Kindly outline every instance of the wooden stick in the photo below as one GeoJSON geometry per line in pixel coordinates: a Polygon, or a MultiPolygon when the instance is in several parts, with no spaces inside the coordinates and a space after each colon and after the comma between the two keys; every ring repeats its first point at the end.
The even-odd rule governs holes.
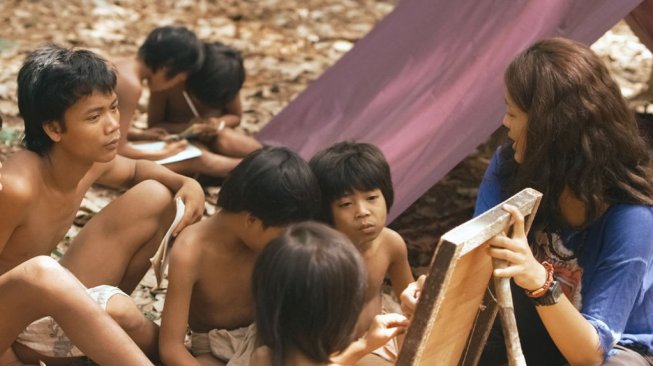
{"type": "MultiPolygon", "coordinates": [[[[493,276],[493,279],[495,287],[497,304],[499,308],[499,313],[502,324],[505,345],[510,366],[526,366],[525,358],[522,350],[515,316],[510,283],[510,279],[506,278],[500,278],[493,276]]],[[[534,202],[531,213],[525,217],[524,232],[528,235],[541,201],[541,194],[539,194],[534,202]]],[[[505,268],[507,264],[506,260],[493,259],[493,268],[498,269],[505,268]]]]}
{"type": "MultiPolygon", "coordinates": [[[[510,278],[502,278],[494,276],[493,279],[495,287],[497,303],[499,307],[499,313],[501,320],[507,354],[508,358],[509,366],[526,366],[525,358],[521,347],[512,298],[510,282],[510,278]]],[[[495,269],[501,269],[507,266],[507,261],[494,258],[493,265],[495,269]]]]}

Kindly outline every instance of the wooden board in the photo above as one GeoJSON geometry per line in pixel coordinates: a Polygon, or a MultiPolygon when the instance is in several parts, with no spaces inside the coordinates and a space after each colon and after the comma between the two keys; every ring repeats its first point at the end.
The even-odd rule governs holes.
{"type": "Polygon", "coordinates": [[[485,342],[488,333],[497,311],[488,301],[492,298],[491,293],[486,292],[492,276],[492,260],[487,251],[486,241],[501,232],[509,229],[510,215],[500,207],[505,203],[516,206],[526,218],[526,228],[528,232],[542,195],[533,189],[527,188],[481,215],[453,229],[442,236],[434,254],[426,280],[417,305],[412,323],[408,330],[397,362],[398,366],[433,365],[451,366],[462,365],[475,365],[480,355],[480,349],[485,342]]]}

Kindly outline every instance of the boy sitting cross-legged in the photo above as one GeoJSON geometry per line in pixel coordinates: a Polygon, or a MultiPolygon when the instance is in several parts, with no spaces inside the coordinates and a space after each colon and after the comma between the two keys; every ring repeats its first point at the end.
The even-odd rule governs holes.
{"type": "MultiPolygon", "coordinates": [[[[89,289],[89,293],[118,323],[150,357],[158,357],[157,343],[158,327],[141,313],[129,296],[150,266],[149,259],[155,251],[174,215],[173,195],[183,199],[187,208],[185,216],[177,227],[175,234],[202,216],[204,204],[203,191],[196,181],[174,173],[152,162],[130,160],[116,155],[120,135],[114,70],[106,61],[90,51],[64,49],[53,44],[36,50],[28,55],[18,74],[18,105],[25,124],[25,150],[18,152],[5,161],[2,174],[3,189],[0,193],[0,276],[26,261],[40,255],[49,255],[65,235],[73,221],[86,192],[93,183],[124,187],[133,186],[94,216],[77,235],[60,262],[89,289]]],[[[36,363],[45,356],[56,358],[80,356],[81,352],[64,336],[52,319],[44,318],[28,327],[19,337],[13,348],[23,362],[36,363]]],[[[48,365],[56,364],[57,359],[45,359],[48,365]]]]}
{"type": "MultiPolygon", "coordinates": [[[[413,279],[407,257],[407,249],[405,243],[399,234],[386,227],[387,213],[393,202],[393,190],[389,167],[381,151],[373,145],[365,143],[340,142],[316,154],[310,161],[310,165],[318,180],[322,194],[322,219],[332,225],[347,236],[361,252],[368,274],[368,286],[364,307],[357,326],[356,336],[360,338],[370,327],[375,317],[383,312],[381,292],[384,279],[387,273],[391,281],[394,293],[398,296],[413,279]]],[[[360,342],[354,342],[345,352],[333,359],[344,364],[348,364],[357,359],[374,364],[387,364],[384,360],[395,363],[398,348],[394,339],[385,346],[376,350],[368,348],[362,338],[360,342]]],[[[395,328],[397,333],[403,329],[395,324],[386,324],[390,328],[395,328]]]]}
{"type": "Polygon", "coordinates": [[[251,289],[253,267],[258,255],[270,240],[278,236],[289,224],[314,218],[320,205],[320,193],[316,179],[305,161],[287,148],[267,147],[250,154],[229,174],[219,193],[218,204],[221,208],[215,215],[192,226],[178,237],[171,252],[168,276],[169,285],[162,317],[160,344],[162,361],[167,365],[248,365],[250,354],[255,346],[254,314],[255,305],[251,289]],[[192,333],[192,345],[190,353],[183,344],[188,326],[192,333]]]}

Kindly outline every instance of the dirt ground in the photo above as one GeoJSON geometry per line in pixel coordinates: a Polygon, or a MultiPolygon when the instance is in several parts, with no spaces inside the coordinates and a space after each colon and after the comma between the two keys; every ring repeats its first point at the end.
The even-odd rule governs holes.
{"type": "MultiPolygon", "coordinates": [[[[244,111],[242,127],[247,133],[255,133],[309,84],[345,53],[394,7],[395,0],[262,0],[258,1],[224,0],[219,1],[165,0],[143,2],[114,0],[58,1],[33,1],[5,0],[0,3],[0,21],[3,30],[0,40],[0,111],[5,121],[0,133],[0,162],[20,149],[21,123],[16,103],[16,75],[26,52],[45,42],[55,42],[61,45],[88,48],[110,59],[133,55],[149,31],[156,26],[171,24],[183,24],[194,30],[200,38],[209,41],[219,41],[240,49],[244,54],[247,77],[242,93],[244,111]]],[[[471,217],[478,185],[490,157],[503,135],[501,130],[463,161],[391,224],[408,242],[411,266],[420,273],[428,263],[435,244],[440,235],[471,217]]],[[[624,23],[619,23],[592,46],[608,64],[626,96],[633,99],[646,90],[652,62],[651,54],[638,41],[624,23]]],[[[97,187],[87,194],[74,226],[53,254],[57,258],[66,250],[67,244],[89,218],[116,196],[117,192],[97,187]]],[[[157,320],[163,304],[164,291],[154,289],[153,277],[148,275],[133,296],[147,314],[157,320]]],[[[213,187],[206,204],[207,214],[215,212],[213,187]]],[[[145,115],[137,113],[137,122],[143,124],[145,115]]],[[[145,95],[140,107],[144,111],[145,95]]]]}

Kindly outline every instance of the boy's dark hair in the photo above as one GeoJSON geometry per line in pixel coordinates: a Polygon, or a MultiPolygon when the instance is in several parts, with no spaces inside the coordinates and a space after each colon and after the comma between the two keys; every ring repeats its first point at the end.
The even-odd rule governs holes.
{"type": "Polygon", "coordinates": [[[153,72],[163,67],[169,67],[165,75],[170,78],[182,72],[187,72],[191,73],[197,70],[201,67],[203,60],[203,50],[202,43],[193,32],[185,27],[164,26],[157,28],[150,32],[143,44],[139,47],[138,55],[143,61],[153,72]]]}
{"type": "Polygon", "coordinates": [[[265,227],[272,226],[282,226],[301,221],[314,219],[320,206],[320,196],[319,187],[316,179],[305,161],[297,154],[285,147],[265,147],[251,153],[236,166],[227,177],[219,193],[217,204],[224,210],[230,212],[248,212],[260,219],[265,227]]]}
{"type": "Polygon", "coordinates": [[[350,141],[344,141],[335,144],[330,147],[319,152],[311,159],[309,164],[318,180],[322,195],[322,206],[321,219],[333,225],[333,218],[331,210],[331,204],[340,197],[352,193],[353,189],[366,192],[378,188],[383,194],[388,211],[391,207],[394,199],[394,193],[389,165],[380,149],[374,145],[367,143],[361,143],[350,141]]]}
{"type": "Polygon", "coordinates": [[[203,47],[204,51],[204,61],[202,67],[197,71],[189,75],[186,82],[186,87],[189,93],[196,98],[202,103],[215,109],[222,109],[231,101],[235,98],[244,83],[245,77],[245,72],[241,52],[215,41],[215,43],[204,43],[203,47]]]}
{"type": "Polygon", "coordinates": [[[116,76],[115,71],[102,57],[88,50],[78,50],[66,49],[53,44],[48,44],[31,52],[26,58],[18,74],[17,81],[18,85],[17,94],[19,111],[24,120],[25,128],[24,144],[27,149],[41,155],[46,154],[54,143],[45,132],[42,125],[48,121],[58,121],[64,132],[66,128],[64,118],[65,111],[83,97],[88,96],[95,91],[107,94],[114,92],[116,84],[116,76]]]}
{"type": "Polygon", "coordinates": [[[326,363],[332,354],[343,350],[350,344],[353,332],[364,302],[366,287],[366,273],[359,252],[344,235],[324,225],[313,222],[304,222],[289,227],[282,235],[271,241],[257,258],[252,283],[256,306],[256,323],[260,340],[273,351],[272,365],[282,366],[291,350],[299,351],[315,363],[326,363]]]}

